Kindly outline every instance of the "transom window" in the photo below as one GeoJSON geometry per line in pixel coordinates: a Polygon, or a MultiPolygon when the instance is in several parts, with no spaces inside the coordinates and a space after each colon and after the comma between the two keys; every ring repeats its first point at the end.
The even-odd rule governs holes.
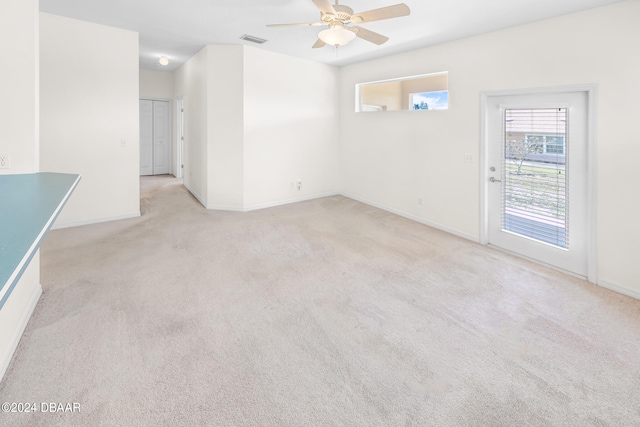
{"type": "Polygon", "coordinates": [[[411,111],[430,110],[448,110],[448,72],[440,72],[439,73],[427,74],[356,84],[356,112],[381,112],[407,110],[411,111]]]}

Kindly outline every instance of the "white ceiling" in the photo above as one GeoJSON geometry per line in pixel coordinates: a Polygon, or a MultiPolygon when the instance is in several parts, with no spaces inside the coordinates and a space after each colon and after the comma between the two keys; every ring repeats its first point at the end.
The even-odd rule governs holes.
{"type": "MultiPolygon", "coordinates": [[[[613,3],[619,0],[404,0],[411,10],[410,16],[363,24],[365,28],[384,34],[391,39],[385,44],[378,46],[357,38],[346,46],[336,49],[328,46],[318,49],[311,49],[323,27],[266,28],[266,24],[312,22],[319,20],[319,11],[311,0],[40,0],[40,11],[140,32],[140,68],[173,71],[207,44],[244,44],[325,63],[339,66],[483,33],[613,3]],[[244,33],[266,39],[267,43],[260,45],[240,40],[244,33]],[[160,56],[167,56],[171,62],[168,67],[161,67],[157,62],[160,56]]],[[[339,3],[349,5],[356,13],[392,5],[402,0],[344,0],[339,3]]]]}

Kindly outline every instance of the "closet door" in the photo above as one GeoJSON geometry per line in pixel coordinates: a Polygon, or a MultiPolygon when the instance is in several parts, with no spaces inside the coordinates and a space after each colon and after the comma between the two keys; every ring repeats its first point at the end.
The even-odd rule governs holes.
{"type": "Polygon", "coordinates": [[[149,100],[140,100],[140,175],[153,175],[153,101],[149,100]]]}
{"type": "Polygon", "coordinates": [[[166,101],[153,101],[153,174],[155,175],[171,173],[171,145],[170,122],[170,102],[166,101]]]}
{"type": "Polygon", "coordinates": [[[171,133],[170,128],[171,110],[169,101],[145,100],[140,100],[140,175],[150,175],[171,174],[171,133]]]}

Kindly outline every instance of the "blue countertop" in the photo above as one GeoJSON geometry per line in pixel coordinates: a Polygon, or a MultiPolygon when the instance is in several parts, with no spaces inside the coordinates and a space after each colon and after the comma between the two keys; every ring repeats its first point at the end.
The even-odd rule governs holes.
{"type": "Polygon", "coordinates": [[[0,309],[2,308],[49,230],[66,202],[80,180],[80,176],[73,174],[49,173],[0,175],[0,309]]]}

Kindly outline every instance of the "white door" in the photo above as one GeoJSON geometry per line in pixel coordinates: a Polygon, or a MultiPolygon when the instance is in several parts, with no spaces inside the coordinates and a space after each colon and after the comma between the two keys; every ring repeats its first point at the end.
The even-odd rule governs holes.
{"type": "Polygon", "coordinates": [[[145,100],[140,100],[140,175],[150,175],[169,174],[171,171],[171,143],[170,124],[171,110],[169,101],[145,100]]]}
{"type": "Polygon", "coordinates": [[[587,178],[587,92],[570,92],[549,94],[489,97],[487,104],[487,169],[484,176],[487,180],[487,201],[488,243],[584,277],[588,275],[587,178]]]}
{"type": "Polygon", "coordinates": [[[171,145],[170,122],[170,103],[167,101],[153,101],[153,126],[154,130],[153,141],[154,175],[167,174],[171,173],[171,145]]]}
{"type": "Polygon", "coordinates": [[[140,175],[153,175],[153,101],[149,100],[140,100],[140,175]]]}

